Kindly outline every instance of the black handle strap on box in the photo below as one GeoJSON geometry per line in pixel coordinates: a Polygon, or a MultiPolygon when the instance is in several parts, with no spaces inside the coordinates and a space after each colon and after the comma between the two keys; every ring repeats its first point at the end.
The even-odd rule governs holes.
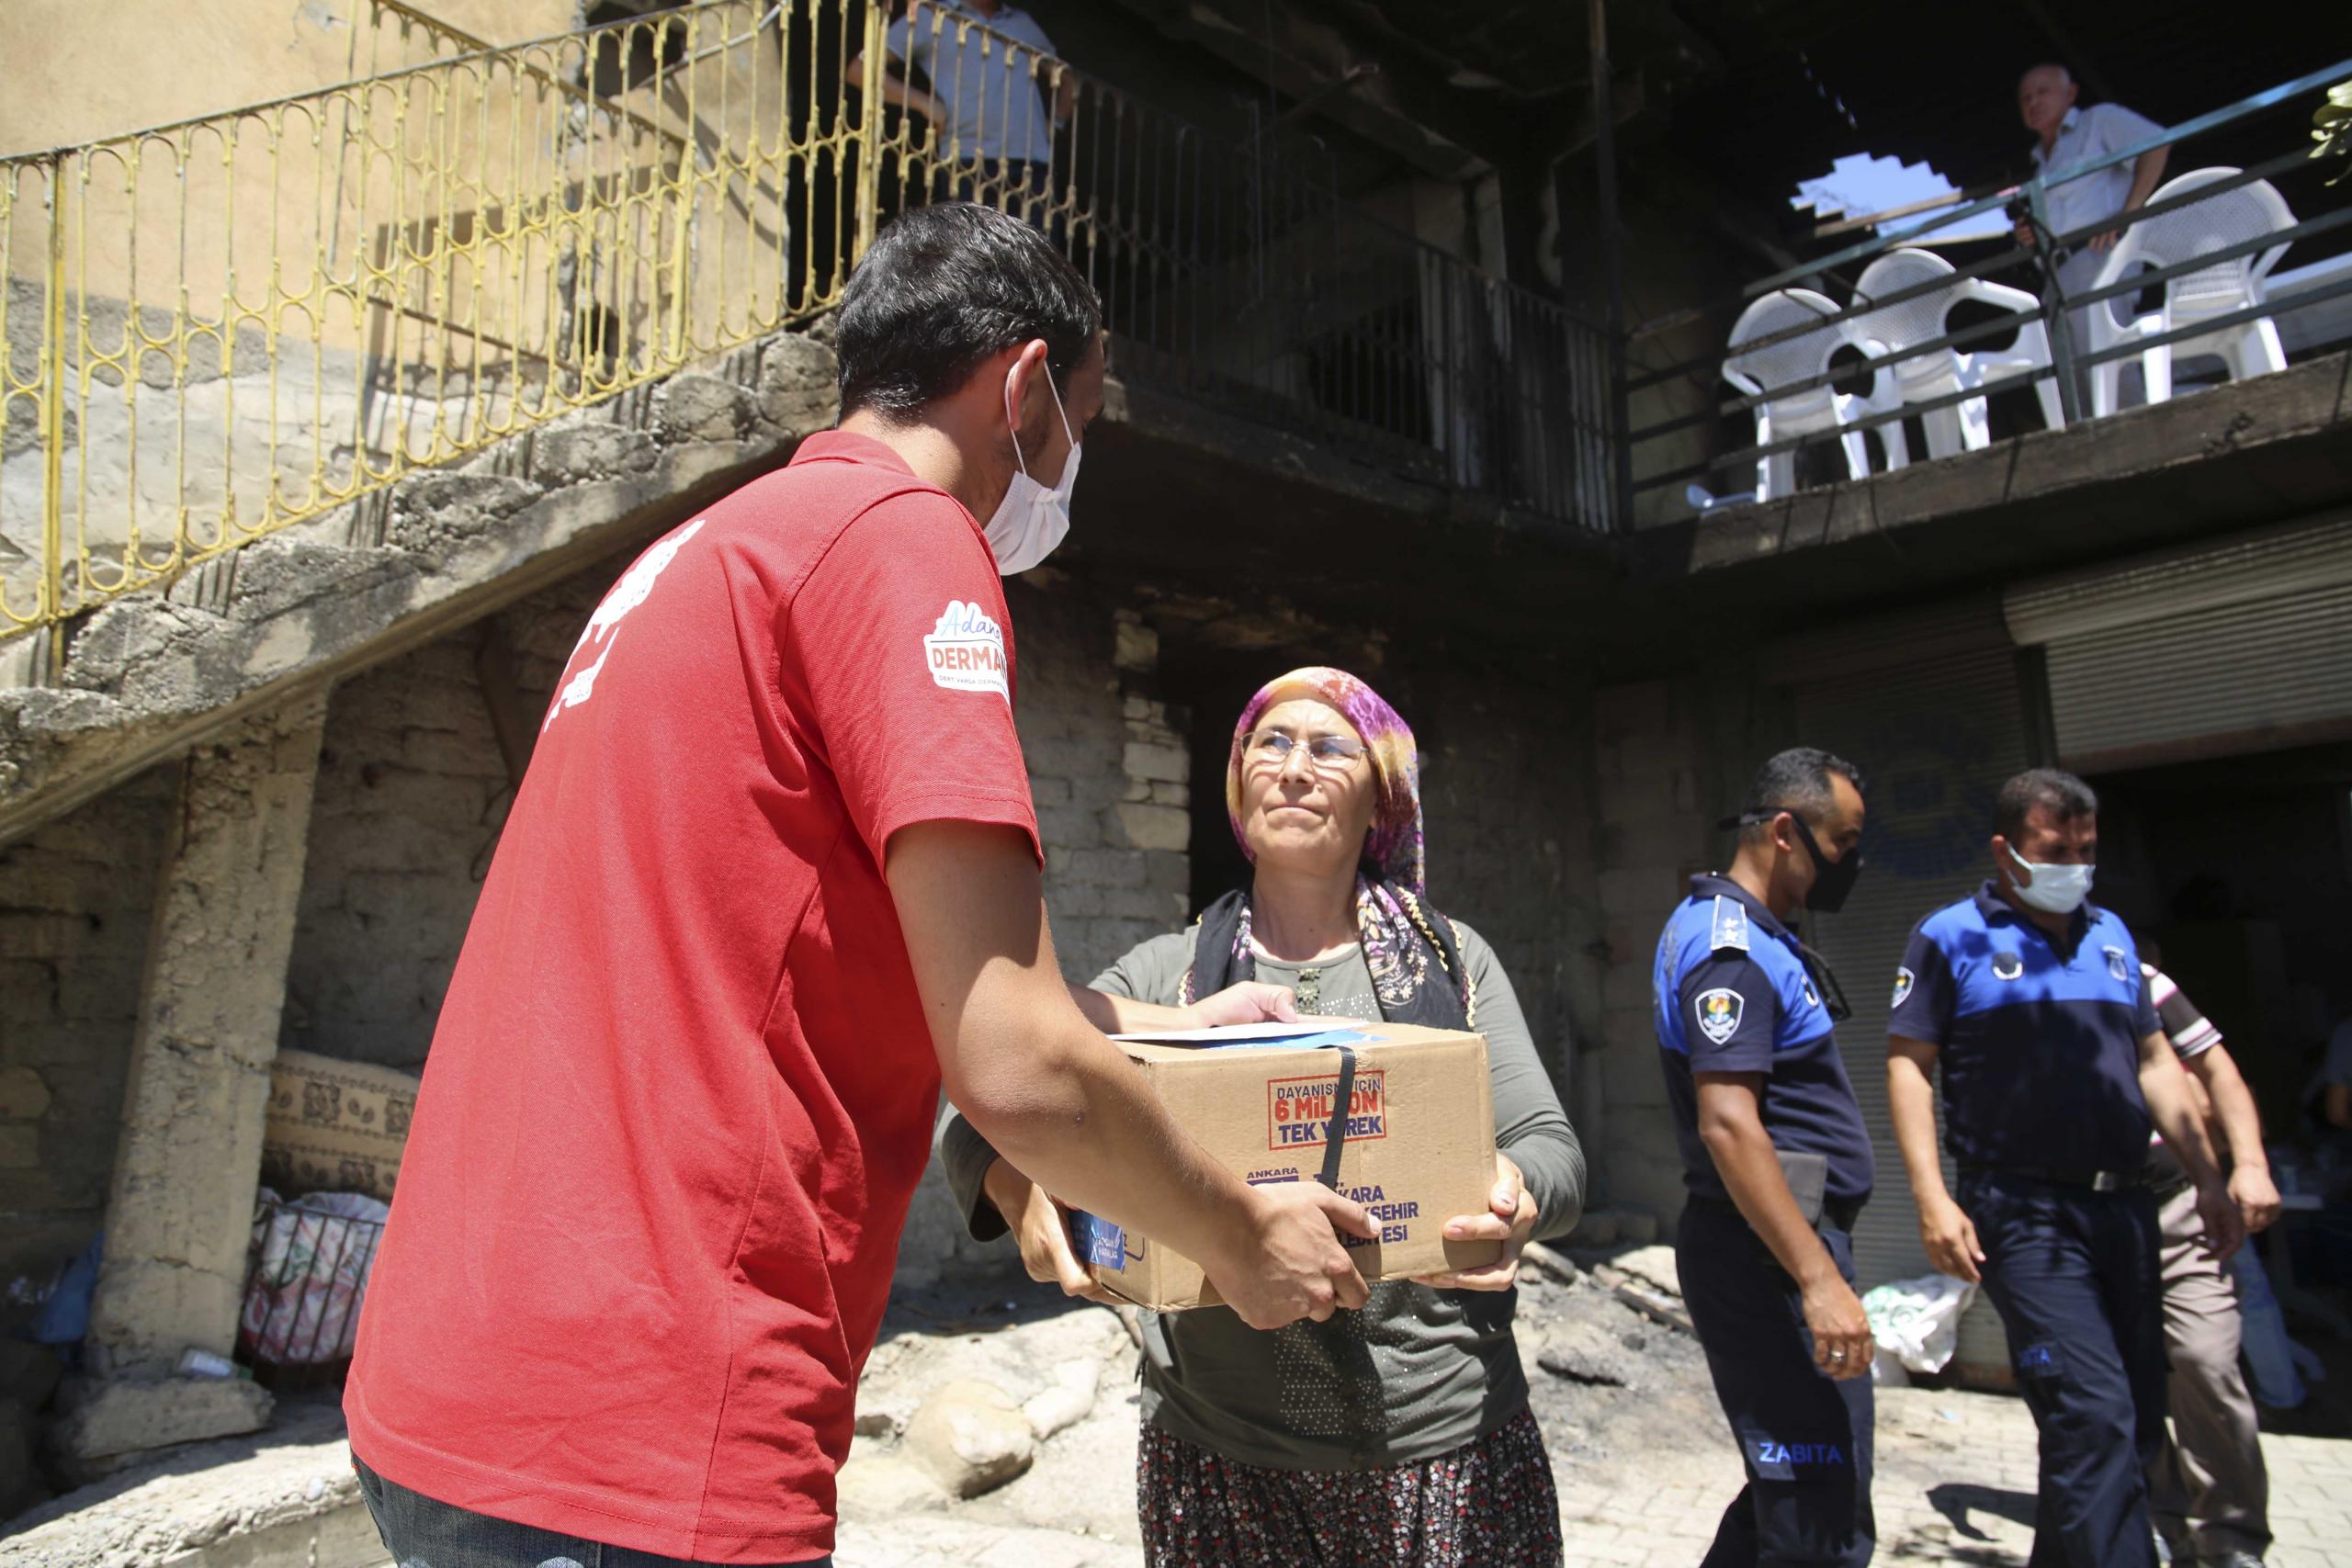
{"type": "Polygon", "coordinates": [[[1336,1190],[1344,1141],[1346,1137],[1356,1071],[1356,1058],[1353,1051],[1346,1045],[1326,1047],[1336,1050],[1340,1057],[1333,1114],[1326,1129],[1325,1155],[1318,1179],[1324,1185],[1336,1190]]]}

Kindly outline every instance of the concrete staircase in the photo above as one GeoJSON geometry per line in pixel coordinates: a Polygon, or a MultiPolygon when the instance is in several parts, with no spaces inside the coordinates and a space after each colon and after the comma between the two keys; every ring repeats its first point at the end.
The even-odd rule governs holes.
{"type": "MultiPolygon", "coordinates": [[[[0,692],[0,845],[234,723],[475,619],[683,519],[695,507],[783,460],[801,436],[834,423],[836,367],[820,321],[816,332],[782,333],[501,443],[457,468],[412,474],[383,493],[258,540],[155,590],[117,599],[70,626],[62,666],[0,692]]],[[[19,682],[30,674],[36,637],[17,638],[13,663],[19,682]]]]}

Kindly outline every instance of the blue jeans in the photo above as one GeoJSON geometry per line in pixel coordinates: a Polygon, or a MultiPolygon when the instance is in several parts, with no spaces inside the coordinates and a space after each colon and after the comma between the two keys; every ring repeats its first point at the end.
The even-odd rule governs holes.
{"type": "MultiPolygon", "coordinates": [[[[379,1475],[355,1456],[354,1466],[380,1539],[396,1565],[429,1564],[431,1568],[692,1568],[687,1561],[606,1544],[492,1517],[434,1500],[379,1475]]],[[[831,1557],[803,1561],[795,1568],[831,1568],[831,1557]]]]}

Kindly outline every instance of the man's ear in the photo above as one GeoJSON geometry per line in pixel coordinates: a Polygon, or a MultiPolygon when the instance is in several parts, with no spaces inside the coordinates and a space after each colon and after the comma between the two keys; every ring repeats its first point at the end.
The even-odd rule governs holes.
{"type": "Polygon", "coordinates": [[[1009,389],[1016,426],[1028,422],[1034,387],[1039,376],[1051,374],[1046,361],[1050,350],[1044,339],[1036,338],[1018,345],[1008,367],[1009,389]]]}

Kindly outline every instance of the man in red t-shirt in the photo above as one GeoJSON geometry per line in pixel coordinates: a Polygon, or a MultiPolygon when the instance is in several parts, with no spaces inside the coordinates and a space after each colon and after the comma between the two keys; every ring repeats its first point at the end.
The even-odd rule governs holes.
{"type": "Polygon", "coordinates": [[[1252,1190],[1220,1169],[1175,1126],[1099,1028],[1162,1026],[1279,1009],[1262,988],[1184,1015],[1071,990],[1060,980],[1040,897],[1040,848],[1012,716],[1014,650],[998,574],[1033,565],[1060,536],[1081,433],[1102,401],[1099,308],[1082,278],[1035,231],[988,209],[955,204],[907,213],[883,235],[849,284],[838,324],[842,424],[803,442],[792,461],[677,526],[633,563],[594,614],[562,674],[450,983],[367,1303],[345,1404],[365,1494],[394,1559],[457,1568],[496,1562],[825,1562],[859,1373],[879,1327],[906,1210],[926,1160],[940,1083],[986,1137],[1056,1193],[1195,1257],[1242,1317],[1263,1328],[1363,1303],[1366,1292],[1333,1229],[1374,1235],[1361,1208],[1312,1183],[1252,1190]]]}

